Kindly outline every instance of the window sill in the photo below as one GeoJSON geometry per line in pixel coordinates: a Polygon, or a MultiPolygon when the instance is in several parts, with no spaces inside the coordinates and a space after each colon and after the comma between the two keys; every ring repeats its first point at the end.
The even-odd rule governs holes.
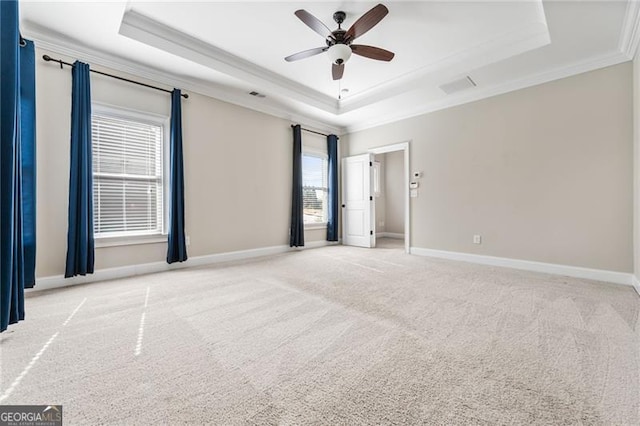
{"type": "Polygon", "coordinates": [[[305,224],[304,227],[305,230],[318,230],[325,229],[327,228],[327,224],[325,223],[323,224],[305,224]]]}
{"type": "Polygon", "coordinates": [[[159,234],[157,235],[144,235],[136,236],[114,237],[104,237],[95,239],[95,247],[97,248],[121,246],[149,244],[166,243],[168,236],[159,234]]]}

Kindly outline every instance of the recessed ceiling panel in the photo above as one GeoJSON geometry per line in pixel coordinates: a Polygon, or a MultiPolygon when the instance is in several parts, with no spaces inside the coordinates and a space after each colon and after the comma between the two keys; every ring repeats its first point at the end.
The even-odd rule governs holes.
{"type": "Polygon", "coordinates": [[[391,62],[382,62],[353,55],[347,64],[343,79],[339,83],[331,79],[331,66],[326,54],[322,54],[291,63],[285,61],[284,57],[303,50],[326,46],[324,38],[310,29],[293,14],[296,10],[302,8],[315,16],[332,30],[338,27],[331,17],[338,10],[346,11],[346,19],[342,26],[346,29],[377,2],[345,2],[184,2],[129,2],[128,9],[234,55],[321,93],[337,99],[340,87],[348,87],[351,98],[412,74],[435,71],[442,66],[449,66],[456,61],[463,63],[479,55],[488,58],[486,52],[489,47],[495,51],[508,48],[510,56],[538,47],[549,41],[543,38],[536,44],[522,44],[522,48],[512,50],[513,44],[547,33],[544,12],[540,1],[512,2],[385,2],[390,12],[380,23],[358,39],[355,43],[381,47],[397,54],[391,62]]]}

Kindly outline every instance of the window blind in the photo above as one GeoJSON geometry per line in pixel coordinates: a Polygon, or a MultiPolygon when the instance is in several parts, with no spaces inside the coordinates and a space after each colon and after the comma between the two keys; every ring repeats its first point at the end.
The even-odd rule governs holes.
{"type": "Polygon", "coordinates": [[[93,193],[94,203],[94,233],[96,237],[161,234],[163,225],[163,152],[162,148],[163,134],[162,126],[94,112],[92,116],[93,193]]]}

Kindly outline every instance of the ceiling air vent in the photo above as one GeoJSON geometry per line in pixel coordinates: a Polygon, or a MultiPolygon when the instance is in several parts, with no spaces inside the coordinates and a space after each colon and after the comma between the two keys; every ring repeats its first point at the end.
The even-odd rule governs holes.
{"type": "Polygon", "coordinates": [[[252,91],[248,93],[255,97],[261,98],[265,98],[267,96],[256,91],[252,91]]]}
{"type": "Polygon", "coordinates": [[[475,82],[468,76],[464,77],[464,78],[447,83],[440,86],[440,89],[449,95],[454,93],[472,88],[477,86],[475,82]]]}

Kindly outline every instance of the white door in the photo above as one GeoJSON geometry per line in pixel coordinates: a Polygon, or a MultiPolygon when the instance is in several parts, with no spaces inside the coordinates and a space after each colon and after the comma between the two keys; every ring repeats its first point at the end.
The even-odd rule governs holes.
{"type": "Polygon", "coordinates": [[[373,183],[372,176],[373,172],[373,153],[343,158],[342,167],[342,203],[343,245],[366,247],[375,247],[374,217],[373,191],[372,187],[373,183]]]}

